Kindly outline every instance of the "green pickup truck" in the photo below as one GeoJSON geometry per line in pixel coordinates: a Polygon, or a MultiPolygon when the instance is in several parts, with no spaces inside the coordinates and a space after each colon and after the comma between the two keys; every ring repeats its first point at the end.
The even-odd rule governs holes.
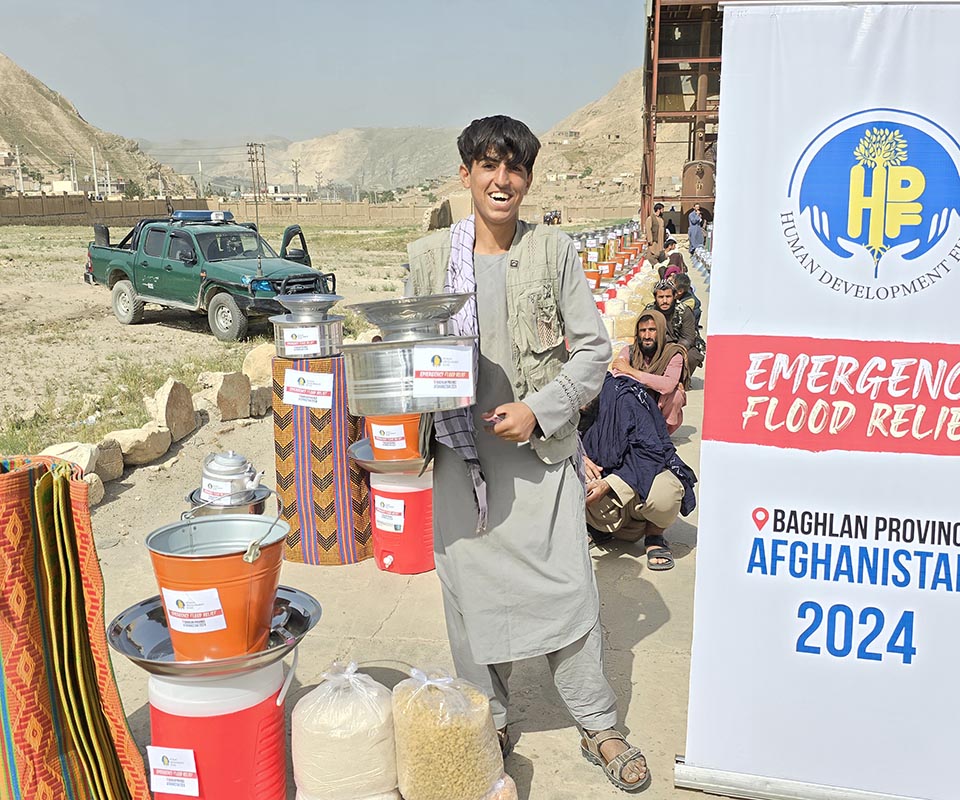
{"type": "Polygon", "coordinates": [[[245,337],[249,316],[287,313],[274,297],[280,294],[314,293],[335,294],[336,280],[334,273],[322,273],[312,268],[305,238],[299,224],[286,228],[278,255],[258,233],[255,226],[235,223],[231,212],[177,211],[167,218],[141,220],[117,245],[111,246],[107,226],[95,225],[95,239],[88,247],[84,282],[111,288],[113,312],[122,325],[141,322],[145,303],[206,313],[211,331],[221,341],[235,341],[245,337]]]}

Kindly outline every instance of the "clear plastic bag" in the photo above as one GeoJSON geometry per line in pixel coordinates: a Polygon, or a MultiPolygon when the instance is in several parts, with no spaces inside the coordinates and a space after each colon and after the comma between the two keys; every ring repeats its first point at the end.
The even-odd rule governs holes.
{"type": "Polygon", "coordinates": [[[483,800],[503,775],[503,762],[486,694],[471,683],[453,678],[442,672],[427,673],[412,669],[411,678],[398,683],[394,690],[393,702],[399,788],[405,800],[483,800]]]}
{"type": "Polygon", "coordinates": [[[519,800],[519,796],[517,787],[513,779],[508,775],[505,772],[482,800],[519,800]]]}
{"type": "Polygon", "coordinates": [[[376,800],[393,797],[397,786],[396,749],[394,740],[392,698],[389,690],[368,676],[358,672],[356,663],[346,665],[336,662],[323,675],[323,681],[296,704],[291,717],[293,766],[298,800],[376,800]]]}

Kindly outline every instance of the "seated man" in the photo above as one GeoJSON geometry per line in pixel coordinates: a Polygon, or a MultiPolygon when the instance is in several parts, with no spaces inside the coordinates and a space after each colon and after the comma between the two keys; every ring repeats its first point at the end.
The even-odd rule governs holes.
{"type": "Polygon", "coordinates": [[[680,273],[669,278],[670,282],[674,285],[677,302],[686,306],[693,312],[695,325],[699,330],[701,321],[702,305],[700,300],[693,291],[689,275],[685,273],[680,273]]]}
{"type": "Polygon", "coordinates": [[[666,323],[662,314],[656,309],[649,309],[642,312],[636,323],[633,346],[624,346],[611,365],[610,371],[616,376],[625,376],[637,381],[649,389],[656,399],[666,422],[668,433],[672,434],[682,423],[689,378],[686,352],[680,344],[666,342],[666,323]]]}
{"type": "Polygon", "coordinates": [[[636,541],[643,536],[648,567],[658,572],[674,567],[674,559],[663,534],[679,513],[687,516],[697,505],[693,487],[696,482],[696,475],[679,457],[666,429],[666,425],[657,405],[642,385],[631,379],[608,374],[596,404],[596,417],[583,435],[584,462],[587,479],[587,529],[628,541],[636,541]]]}
{"type": "Polygon", "coordinates": [[[666,342],[675,342],[683,346],[687,353],[688,368],[691,375],[703,362],[702,339],[698,336],[693,314],[686,306],[677,302],[673,284],[662,279],[654,288],[654,303],[648,304],[644,310],[658,309],[666,319],[666,342]]]}
{"type": "Polygon", "coordinates": [[[678,249],[677,239],[669,238],[665,241],[664,248],[664,252],[666,259],[666,263],[662,263],[659,268],[661,279],[669,278],[672,275],[677,273],[686,272],[686,266],[683,260],[683,256],[678,249]]]}

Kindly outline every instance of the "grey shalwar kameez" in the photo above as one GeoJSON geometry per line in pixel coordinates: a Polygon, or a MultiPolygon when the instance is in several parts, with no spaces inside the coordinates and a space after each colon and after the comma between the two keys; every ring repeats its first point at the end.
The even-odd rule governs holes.
{"type": "MultiPolygon", "coordinates": [[[[438,445],[434,471],[434,534],[437,571],[442,584],[448,633],[458,674],[487,690],[497,728],[506,725],[507,683],[511,661],[546,654],[560,693],[578,724],[594,731],[613,727],[616,722],[615,695],[602,673],[602,647],[597,589],[586,536],[584,491],[571,458],[552,465],[544,463],[529,445],[502,441],[487,428],[480,415],[514,399],[511,389],[514,380],[505,283],[508,256],[475,255],[480,351],[476,405],[472,408],[477,431],[477,449],[487,484],[489,511],[487,532],[476,534],[477,512],[466,464],[451,449],[438,445]]],[[[571,358],[562,369],[588,400],[597,394],[610,356],[610,344],[583,276],[580,262],[568,236],[558,236],[558,302],[571,358]]],[[[574,413],[562,391],[552,383],[523,400],[532,408],[544,433],[554,430],[574,413]]]]}

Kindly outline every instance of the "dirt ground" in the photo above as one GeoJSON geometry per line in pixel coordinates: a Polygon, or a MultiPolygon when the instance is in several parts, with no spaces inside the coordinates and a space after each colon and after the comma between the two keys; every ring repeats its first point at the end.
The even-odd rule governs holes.
{"type": "MultiPolygon", "coordinates": [[[[156,312],[141,326],[121,327],[111,315],[107,290],[91,288],[79,282],[87,233],[80,229],[0,229],[0,330],[5,358],[2,401],[15,411],[50,384],[65,392],[107,381],[113,354],[161,363],[222,347],[199,320],[156,312]]],[[[662,800],[702,796],[673,787],[673,757],[684,751],[697,518],[695,513],[667,531],[678,563],[670,573],[650,573],[638,546],[622,544],[592,550],[601,595],[607,674],[617,694],[624,731],[647,752],[654,783],[642,796],[662,800]]],[[[323,619],[299,647],[299,662],[286,706],[287,716],[334,659],[358,661],[364,670],[391,687],[410,666],[452,668],[436,573],[405,577],[380,571],[372,560],[348,567],[312,567],[286,562],[281,581],[316,596],[323,608],[323,619]]],[[[275,486],[272,419],[268,418],[205,425],[173,447],[161,464],[126,470],[120,479],[107,484],[105,500],[93,511],[93,528],[105,581],[106,620],[157,592],[144,539],[152,530],[175,521],[189,507],[184,497],[199,485],[203,459],[210,453],[236,449],[266,473],[265,485],[275,486]]],[[[518,783],[521,800],[591,800],[624,797],[580,757],[577,734],[554,689],[544,658],[519,663],[513,674],[510,725],[517,744],[505,767],[518,783]]],[[[321,267],[338,265],[343,294],[352,299],[395,295],[404,240],[417,232],[323,233],[330,248],[319,257],[321,267]]],[[[113,657],[116,678],[132,732],[142,749],[150,742],[148,674],[120,656],[113,657]]],[[[698,377],[688,397],[685,424],[674,436],[681,457],[697,470],[703,386],[698,377]]],[[[296,796],[288,753],[288,800],[296,796]]],[[[706,304],[705,288],[697,275],[691,277],[706,304]]]]}

